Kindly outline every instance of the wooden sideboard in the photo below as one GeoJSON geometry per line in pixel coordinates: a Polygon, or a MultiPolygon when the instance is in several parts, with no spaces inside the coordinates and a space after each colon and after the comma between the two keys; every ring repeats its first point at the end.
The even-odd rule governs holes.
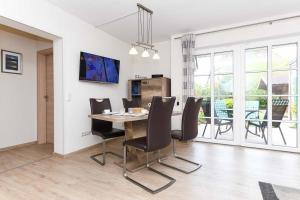
{"type": "Polygon", "coordinates": [[[137,79],[129,80],[128,83],[128,98],[131,99],[137,99],[140,103],[141,107],[148,108],[148,103],[152,102],[152,97],[155,96],[171,97],[171,81],[169,78],[161,77],[159,78],[141,79],[137,79]]]}

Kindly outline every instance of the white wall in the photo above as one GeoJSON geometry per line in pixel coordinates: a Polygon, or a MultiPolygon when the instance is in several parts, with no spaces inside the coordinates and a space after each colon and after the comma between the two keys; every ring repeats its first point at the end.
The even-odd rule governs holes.
{"type": "Polygon", "coordinates": [[[129,45],[86,23],[78,18],[67,13],[44,0],[33,0],[29,3],[25,0],[0,0],[0,16],[7,18],[45,32],[52,34],[61,38],[54,41],[54,77],[55,83],[54,87],[55,91],[55,147],[54,152],[62,154],[66,154],[89,146],[99,142],[99,138],[91,135],[82,138],[82,132],[90,130],[90,119],[87,117],[90,112],[88,99],[91,97],[110,97],[113,109],[117,110],[122,107],[121,97],[126,97],[127,85],[127,79],[132,78],[132,71],[130,58],[128,54],[129,45]],[[78,81],[79,67],[79,55],[80,51],[85,51],[96,54],[118,59],[121,61],[120,76],[120,83],[117,85],[108,85],[82,82],[78,81]]]}
{"type": "MultiPolygon", "coordinates": [[[[36,70],[37,72],[36,54],[38,45],[37,41],[0,30],[0,49],[21,53],[23,60],[23,74],[21,75],[2,73],[0,71],[0,144],[0,148],[36,141],[37,139],[37,79],[36,70]]],[[[43,45],[43,42],[39,43],[43,45]]]]}
{"type": "Polygon", "coordinates": [[[131,56],[132,67],[133,71],[132,69],[133,76],[138,75],[145,76],[150,78],[152,74],[163,74],[165,78],[166,77],[170,77],[170,71],[171,73],[170,67],[171,57],[170,52],[171,54],[171,42],[170,40],[154,44],[155,48],[159,51],[160,59],[158,60],[153,60],[152,57],[153,52],[151,52],[151,57],[147,58],[143,58],[140,56],[142,52],[142,49],[138,49],[139,53],[139,55],[135,55],[131,56]]]}

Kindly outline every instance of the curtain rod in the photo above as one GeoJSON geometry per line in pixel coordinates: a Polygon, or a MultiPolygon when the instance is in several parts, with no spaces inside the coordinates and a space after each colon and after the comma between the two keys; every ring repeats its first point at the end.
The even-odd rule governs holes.
{"type": "MultiPolygon", "coordinates": [[[[236,29],[247,27],[258,25],[270,23],[268,24],[272,24],[274,22],[282,21],[291,19],[298,18],[300,17],[300,15],[296,15],[294,16],[286,17],[277,19],[264,21],[260,22],[253,23],[237,26],[235,26],[227,28],[220,29],[204,32],[195,34],[195,36],[203,35],[213,33],[225,31],[236,29]]],[[[173,39],[180,39],[184,36],[178,36],[180,37],[176,37],[173,39]]]]}

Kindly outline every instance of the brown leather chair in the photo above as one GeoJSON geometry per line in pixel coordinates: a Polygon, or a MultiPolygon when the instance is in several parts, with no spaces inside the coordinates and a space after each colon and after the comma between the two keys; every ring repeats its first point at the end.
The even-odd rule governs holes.
{"type": "Polygon", "coordinates": [[[148,153],[151,152],[158,151],[168,146],[171,142],[171,118],[175,101],[175,97],[167,98],[157,97],[153,97],[148,117],[148,123],[146,136],[125,141],[124,144],[124,153],[123,174],[126,179],[146,190],[151,193],[156,193],[161,191],[167,188],[173,184],[176,180],[173,178],[154,169],[150,167],[148,157],[148,153]],[[127,146],[130,146],[142,150],[146,153],[146,168],[151,171],[164,177],[170,181],[167,184],[155,190],[153,190],[138,182],[131,178],[127,175],[126,166],[126,157],[127,152],[126,150],[127,146]]]}
{"type": "Polygon", "coordinates": [[[140,103],[138,99],[134,98],[131,100],[124,98],[121,100],[123,101],[123,105],[126,113],[127,111],[128,113],[128,108],[131,108],[140,107],[140,103]]]}
{"type": "MultiPolygon", "coordinates": [[[[272,120],[274,120],[272,123],[272,127],[275,128],[279,128],[280,134],[281,132],[282,139],[285,145],[286,145],[286,141],[284,135],[280,126],[285,113],[287,108],[289,104],[289,100],[287,99],[273,99],[272,102],[272,120]]],[[[267,121],[268,113],[269,112],[265,112],[264,119],[265,120],[261,122],[259,121],[254,121],[248,120],[248,122],[246,124],[246,132],[245,139],[247,139],[248,135],[248,133],[250,133],[254,135],[259,136],[259,135],[250,131],[249,126],[251,125],[257,127],[262,131],[262,136],[261,136],[264,140],[266,145],[268,142],[268,140],[266,136],[265,131],[268,125],[267,121]]]]}
{"type": "Polygon", "coordinates": [[[159,162],[163,165],[179,171],[188,174],[193,172],[199,169],[202,165],[192,161],[186,159],[177,155],[176,154],[175,144],[175,140],[184,141],[188,141],[193,139],[197,137],[198,133],[198,116],[201,105],[203,99],[201,98],[197,99],[193,97],[188,97],[187,101],[185,105],[183,113],[182,118],[181,130],[172,130],[171,134],[172,138],[173,150],[173,154],[175,158],[185,161],[192,164],[196,166],[194,169],[189,171],[178,168],[168,164],[159,160],[159,162]]]}
{"type": "MultiPolygon", "coordinates": [[[[109,139],[117,138],[126,136],[124,130],[113,128],[113,126],[112,122],[104,121],[102,120],[92,119],[91,130],[92,134],[101,137],[103,140],[102,144],[103,146],[103,152],[95,155],[92,155],[91,158],[92,159],[98,163],[102,165],[105,165],[106,158],[106,154],[111,154],[121,158],[123,158],[122,155],[119,155],[113,152],[107,152],[106,149],[106,141],[109,139]],[[103,160],[101,161],[96,158],[97,157],[101,155],[103,155],[103,160]]],[[[110,101],[108,98],[99,99],[91,98],[90,99],[91,114],[101,114],[103,113],[105,109],[110,109],[108,110],[112,111],[110,101]]]]}

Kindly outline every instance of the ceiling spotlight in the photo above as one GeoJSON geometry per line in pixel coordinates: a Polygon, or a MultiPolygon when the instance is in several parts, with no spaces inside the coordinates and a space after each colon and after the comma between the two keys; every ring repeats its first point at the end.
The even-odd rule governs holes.
{"type": "Polygon", "coordinates": [[[135,47],[133,45],[132,48],[129,50],[129,54],[132,55],[137,55],[138,53],[135,47]]]}
{"type": "Polygon", "coordinates": [[[149,52],[146,50],[148,49],[144,49],[144,50],[141,56],[145,58],[150,56],[149,52]]]}
{"type": "Polygon", "coordinates": [[[157,50],[156,50],[152,58],[155,60],[159,60],[160,58],[160,57],[157,50]]]}

